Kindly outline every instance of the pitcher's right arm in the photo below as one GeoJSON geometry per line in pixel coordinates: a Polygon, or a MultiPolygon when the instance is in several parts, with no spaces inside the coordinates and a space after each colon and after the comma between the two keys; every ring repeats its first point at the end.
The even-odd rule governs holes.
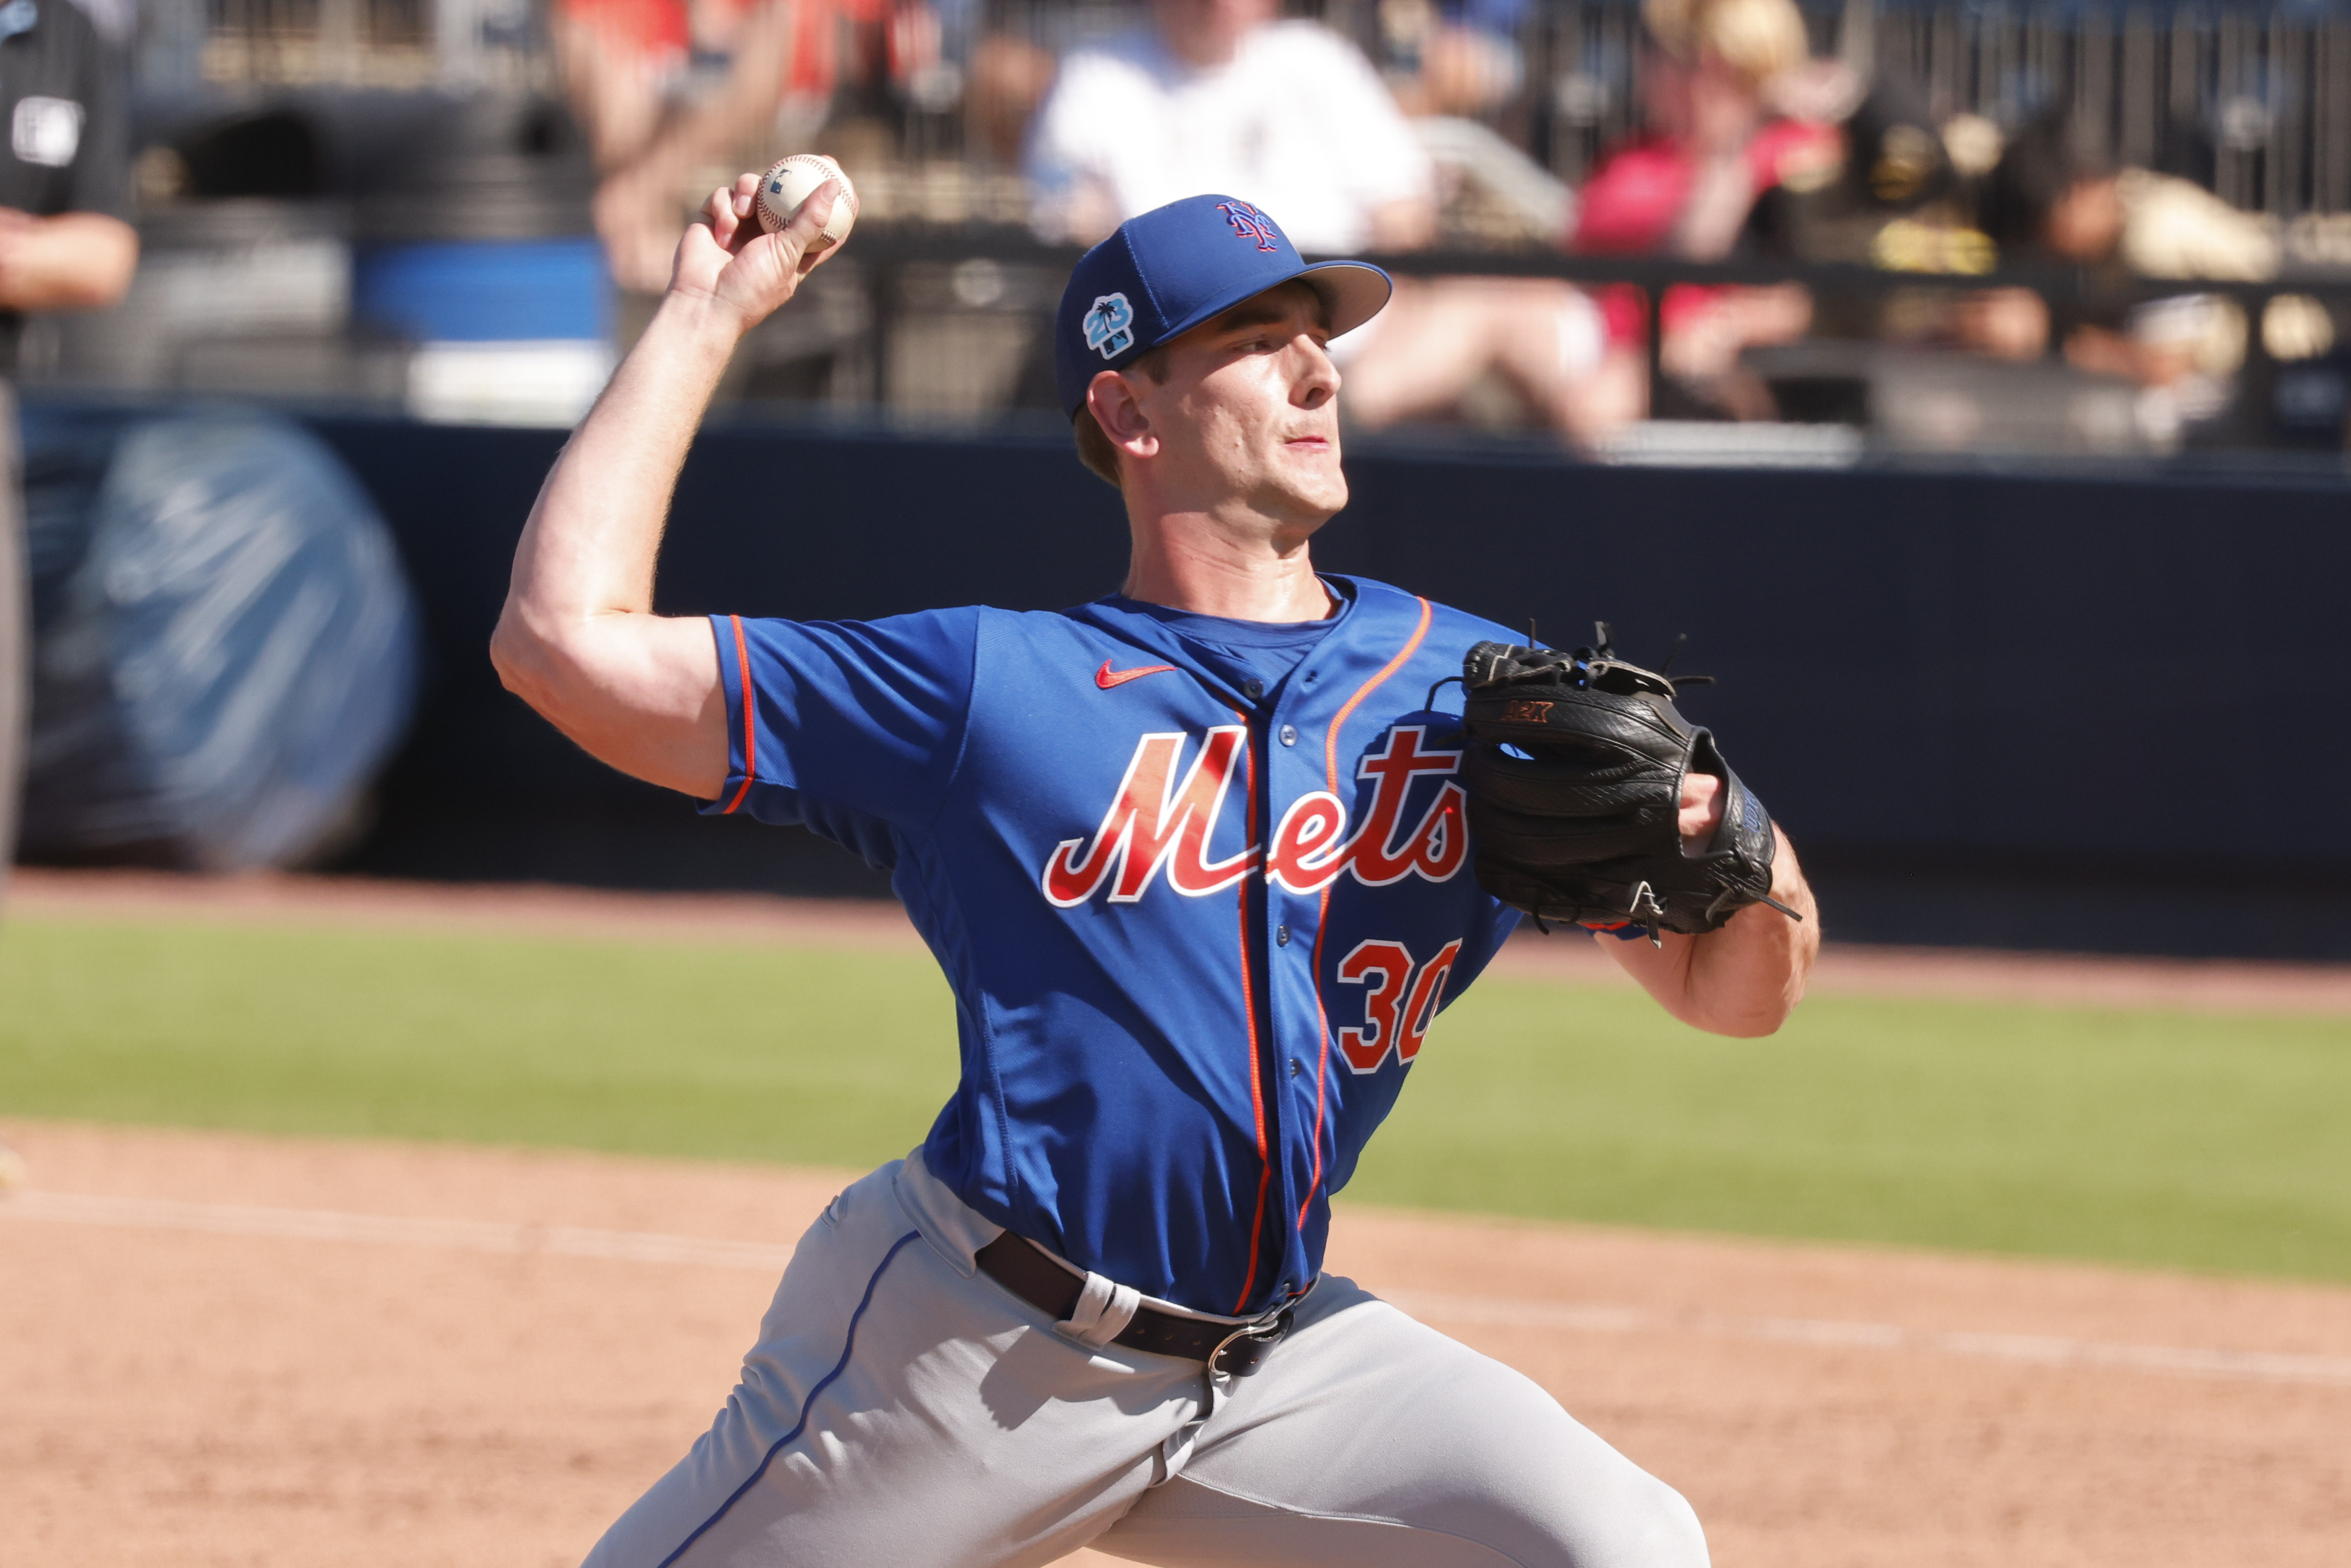
{"type": "Polygon", "coordinates": [[[791,297],[800,277],[840,247],[802,259],[830,214],[838,186],[829,184],[808,198],[783,232],[764,235],[751,214],[758,176],[745,173],[732,188],[716,191],[680,244],[670,286],[651,323],[553,465],[518,543],[508,595],[489,650],[503,684],[589,753],[627,774],[705,800],[717,796],[728,772],[728,737],[717,658],[706,619],[655,616],[652,609],[655,561],[677,475],[726,365],[741,336],[791,297]]]}

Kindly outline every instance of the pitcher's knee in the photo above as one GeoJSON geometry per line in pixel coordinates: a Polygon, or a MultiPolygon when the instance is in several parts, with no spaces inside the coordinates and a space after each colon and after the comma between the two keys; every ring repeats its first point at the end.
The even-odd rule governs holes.
{"type": "Polygon", "coordinates": [[[1414,1521],[1473,1538],[1528,1568],[1708,1568],[1708,1550],[1696,1512],[1680,1493],[1578,1427],[1573,1442],[1541,1447],[1481,1467],[1473,1494],[1455,1498],[1444,1516],[1414,1521]]]}
{"type": "Polygon", "coordinates": [[[1514,1417],[1497,1428],[1509,1436],[1502,1450],[1487,1449],[1487,1482],[1514,1499],[1521,1527],[1532,1526],[1536,1540],[1524,1540],[1528,1558],[1563,1568],[1708,1568],[1708,1550],[1696,1511],[1679,1492],[1573,1419],[1548,1396],[1529,1384],[1524,1400],[1495,1402],[1514,1417]]]}
{"type": "Polygon", "coordinates": [[[1636,1494],[1621,1501],[1616,1516],[1618,1527],[1598,1555],[1577,1554],[1576,1568],[1708,1568],[1709,1555],[1702,1527],[1692,1506],[1677,1490],[1643,1473],[1636,1494]]]}

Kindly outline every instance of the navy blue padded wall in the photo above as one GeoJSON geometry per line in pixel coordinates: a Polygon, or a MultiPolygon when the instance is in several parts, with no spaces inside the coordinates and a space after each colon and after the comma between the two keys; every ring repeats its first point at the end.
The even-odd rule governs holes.
{"type": "MultiPolygon", "coordinates": [[[[1319,560],[1403,584],[1571,645],[1607,617],[1628,655],[1661,657],[1677,632],[1692,634],[1678,667],[1720,677],[1688,701],[1842,897],[1832,909],[1842,935],[1890,939],[2351,956],[2351,902],[2335,890],[2351,862],[2351,820],[2322,804],[2351,767],[2351,652],[2339,634],[2351,570],[2351,481],[2080,477],[1973,473],[1678,470],[1595,466],[1542,455],[1365,450],[1349,463],[1356,499],[1317,543],[1319,560]]],[[[686,803],[595,766],[498,689],[484,655],[517,535],[560,436],[326,418],[316,423],[374,491],[405,550],[436,655],[417,733],[385,786],[382,823],[353,863],[402,873],[873,891],[862,867],[800,837],[695,821],[686,803]]],[[[1125,553],[1121,507],[1057,439],[927,437],[873,429],[738,424],[706,431],[683,476],[657,589],[664,611],[870,617],[956,601],[1049,608],[1115,589],[1125,553]]]]}

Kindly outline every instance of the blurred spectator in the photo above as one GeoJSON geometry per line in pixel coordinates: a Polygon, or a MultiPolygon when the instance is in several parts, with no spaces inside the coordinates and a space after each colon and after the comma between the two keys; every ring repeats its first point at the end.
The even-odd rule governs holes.
{"type": "MultiPolygon", "coordinates": [[[[1984,225],[2006,264],[2057,263],[2115,276],[2258,281],[2275,276],[2281,256],[2273,222],[2237,210],[2185,180],[2143,169],[2116,169],[2101,156],[2070,116],[2059,110],[2032,122],[2007,145],[1984,194],[1984,225]]],[[[2125,288],[2113,287],[2108,302],[2067,301],[2053,311],[2040,293],[2020,288],[1988,290],[1966,301],[1956,324],[1962,344],[2006,359],[2034,360],[2054,344],[2080,370],[2130,379],[2147,390],[2141,419],[2159,438],[2176,434],[2179,425],[2210,419],[2225,408],[2246,347],[2247,324],[2241,308],[2220,295],[2184,294],[2131,304],[2125,288]]]]}
{"type": "Polygon", "coordinates": [[[1375,73],[1354,47],[1312,21],[1275,21],[1275,0],[1156,0],[1154,26],[1067,57],[1032,135],[1029,162],[1039,231],[1050,239],[1092,244],[1130,216],[1207,190],[1238,194],[1273,214],[1300,249],[1312,254],[1426,245],[1435,232],[1436,207],[1430,162],[1375,73]]]}
{"type": "Polygon", "coordinates": [[[18,486],[17,427],[12,386],[16,346],[26,313],[102,308],[117,301],[128,287],[137,262],[138,240],[131,225],[128,117],[123,62],[73,0],[11,0],[0,8],[0,104],[11,131],[9,153],[0,160],[0,887],[14,853],[26,713],[28,624],[22,500],[18,486]]]}
{"type": "Polygon", "coordinates": [[[756,134],[790,98],[829,89],[829,58],[820,56],[811,22],[831,18],[821,0],[556,0],[550,15],[550,32],[565,92],[588,136],[601,175],[593,209],[615,280],[624,288],[651,293],[664,286],[680,226],[682,198],[699,166],[756,134]]]}
{"type": "Polygon", "coordinates": [[[1029,130],[1055,79],[1059,65],[1049,50],[1008,32],[991,32],[972,46],[967,74],[966,113],[969,144],[1002,166],[1019,164],[1029,130]]]}
{"type": "MultiPolygon", "coordinates": [[[[1092,245],[1128,217],[1189,194],[1221,191],[1264,207],[1306,253],[1417,249],[1436,237],[1437,207],[1432,163],[1378,76],[1353,46],[1311,21],[1275,21],[1275,0],[1155,0],[1153,25],[1103,47],[1078,51],[1067,58],[1029,141],[1035,227],[1045,239],[1092,245]]],[[[1588,297],[1553,279],[1399,279],[1394,303],[1372,323],[1332,345],[1346,380],[1349,417],[1374,425],[1454,413],[1473,383],[1497,376],[1548,425],[1587,441],[1637,411],[1637,364],[1607,361],[1603,319],[1588,297]]]]}
{"type": "Polygon", "coordinates": [[[1993,246],[1974,225],[1974,204],[1966,197],[1969,181],[1989,175],[1999,155],[1999,131],[1987,121],[1966,115],[1938,128],[1922,86],[1890,69],[1880,69],[1856,102],[1822,106],[1842,125],[1842,168],[1819,183],[1806,171],[1760,194],[1746,236],[1758,251],[1788,251],[1806,258],[1918,272],[1984,272],[1993,267],[1993,246]]]}
{"type": "Polygon", "coordinates": [[[690,49],[686,8],[676,0],[558,0],[549,16],[551,40],[564,87],[600,169],[613,168],[644,148],[660,124],[668,99],[684,75],[690,49]]]}
{"type": "Polygon", "coordinates": [[[1531,7],[1528,0],[1382,0],[1377,15],[1389,65],[1389,80],[1399,106],[1412,117],[1450,116],[1479,118],[1495,112],[1517,96],[1525,79],[1524,59],[1515,37],[1531,7]]]}
{"type": "Polygon", "coordinates": [[[589,134],[602,176],[595,201],[596,221],[617,281],[624,288],[651,293],[664,287],[694,183],[710,165],[756,159],[771,145],[800,146],[822,126],[841,81],[908,83],[937,64],[939,35],[936,15],[925,0],[556,0],[549,25],[567,95],[589,134]]]}
{"type": "MultiPolygon", "coordinates": [[[[1816,189],[1836,176],[1843,163],[1842,141],[1833,126],[1771,113],[1773,85],[1794,82],[1791,99],[1826,104],[1839,95],[1828,74],[1812,69],[1803,23],[1792,0],[1643,0],[1648,38],[1640,77],[1646,127],[1641,137],[1607,153],[1583,189],[1570,248],[1585,253],[1657,254],[1706,261],[1723,259],[1744,243],[1752,249],[1760,197],[1786,182],[1816,189]]],[[[1793,341],[1809,330],[1812,313],[1809,293],[1793,284],[1759,287],[1675,287],[1662,302],[1662,367],[1709,412],[1744,418],[1770,417],[1771,399],[1760,382],[1740,369],[1739,357],[1747,348],[1793,341]]],[[[1646,329],[1637,300],[1622,292],[1612,298],[1612,341],[1621,348],[1635,344],[1646,329]]]]}
{"type": "Polygon", "coordinates": [[[2004,149],[1985,199],[1984,226],[2007,256],[2053,258],[2085,267],[2119,266],[2145,277],[2260,281],[2274,276],[2280,261],[2280,241],[2273,220],[2237,210],[2189,181],[2142,169],[2115,169],[2089,145],[2069,116],[2056,112],[2032,122],[2004,149]]]}
{"type": "Polygon", "coordinates": [[[1639,76],[1646,126],[1642,136],[1606,153],[1583,192],[1572,248],[1585,253],[1664,254],[1698,260],[1719,260],[1738,247],[1762,193],[1791,179],[1817,185],[1834,176],[1842,164],[1842,143],[1833,126],[1770,114],[1766,91],[1775,83],[1808,65],[1804,27],[1792,0],[1646,0],[1641,10],[1650,37],[1639,76]]]}

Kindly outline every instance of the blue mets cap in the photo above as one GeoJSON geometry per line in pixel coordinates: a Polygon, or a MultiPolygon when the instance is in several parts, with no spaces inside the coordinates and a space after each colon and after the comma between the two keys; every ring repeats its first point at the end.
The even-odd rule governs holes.
{"type": "Polygon", "coordinates": [[[1271,217],[1244,200],[1207,193],[1178,201],[1132,218],[1080,260],[1061,300],[1056,325],[1056,379],[1065,413],[1074,418],[1096,373],[1119,369],[1244,299],[1295,278],[1311,285],[1325,301],[1333,336],[1361,325],[1385,306],[1393,283],[1381,268],[1358,261],[1304,262],[1271,217]]]}

